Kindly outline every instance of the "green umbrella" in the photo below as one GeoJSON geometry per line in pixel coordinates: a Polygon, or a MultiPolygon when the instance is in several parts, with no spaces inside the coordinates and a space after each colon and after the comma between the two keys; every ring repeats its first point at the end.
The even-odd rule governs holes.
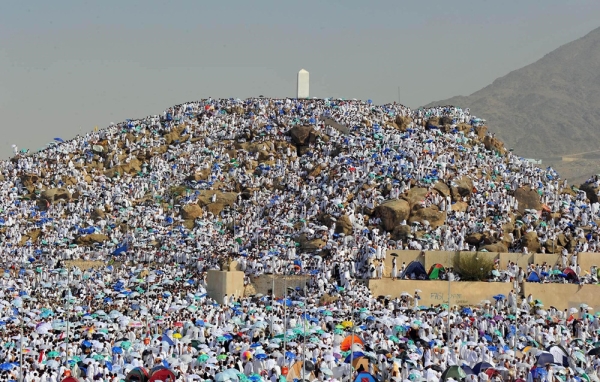
{"type": "Polygon", "coordinates": [[[203,354],[201,355],[197,358],[198,362],[202,363],[206,362],[209,358],[210,357],[206,354],[203,354]]]}
{"type": "Polygon", "coordinates": [[[462,368],[458,366],[454,365],[456,366],[451,366],[446,369],[442,374],[440,379],[441,381],[445,381],[450,378],[454,379],[455,380],[460,380],[466,378],[466,374],[462,368]]]}
{"type": "Polygon", "coordinates": [[[48,359],[49,358],[54,358],[60,356],[60,353],[56,351],[52,351],[47,354],[48,359]]]}
{"type": "Polygon", "coordinates": [[[216,360],[222,361],[227,359],[227,355],[225,354],[221,354],[216,357],[218,359],[216,360]]]}
{"type": "Polygon", "coordinates": [[[130,341],[122,341],[120,347],[126,350],[128,350],[132,345],[130,341]]]}

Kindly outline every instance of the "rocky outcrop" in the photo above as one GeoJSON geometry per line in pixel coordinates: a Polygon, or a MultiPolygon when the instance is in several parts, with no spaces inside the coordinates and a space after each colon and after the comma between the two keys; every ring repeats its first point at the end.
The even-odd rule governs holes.
{"type": "Polygon", "coordinates": [[[446,212],[439,211],[438,207],[434,205],[424,208],[416,208],[412,209],[410,214],[409,221],[411,224],[416,222],[424,225],[428,224],[434,229],[444,224],[446,219],[446,212]]]}
{"type": "Polygon", "coordinates": [[[535,253],[539,252],[540,246],[540,244],[538,236],[536,232],[534,231],[530,231],[532,232],[528,232],[521,237],[521,244],[523,247],[527,247],[529,253],[535,253]]]}
{"type": "Polygon", "coordinates": [[[312,126],[300,126],[298,125],[291,128],[288,132],[288,134],[291,138],[294,145],[299,146],[305,146],[309,144],[309,139],[314,130],[312,126]]]}
{"type": "Polygon", "coordinates": [[[346,215],[342,215],[337,219],[335,223],[336,223],[335,232],[337,233],[341,233],[345,235],[350,235],[353,231],[353,227],[349,217],[346,215]]]}
{"type": "Polygon", "coordinates": [[[226,192],[211,190],[201,190],[198,199],[198,205],[202,207],[206,207],[208,211],[215,215],[219,214],[225,207],[229,207],[233,206],[235,202],[237,197],[237,193],[233,192],[226,192]],[[215,201],[213,203],[213,195],[216,195],[215,201]]]}
{"type": "Polygon", "coordinates": [[[468,176],[464,176],[460,178],[453,181],[451,185],[451,195],[453,201],[461,201],[465,198],[469,198],[473,191],[473,182],[468,176]]]}
{"type": "Polygon", "coordinates": [[[408,220],[410,213],[410,204],[405,200],[400,199],[398,200],[390,200],[383,203],[375,208],[374,215],[380,217],[382,227],[387,231],[391,231],[404,220],[408,220]]]}
{"type": "Polygon", "coordinates": [[[410,234],[411,236],[411,229],[409,225],[397,225],[393,230],[391,234],[391,239],[394,240],[401,240],[406,241],[409,237],[410,234]]]}
{"type": "Polygon", "coordinates": [[[87,235],[79,237],[75,240],[75,243],[79,245],[87,246],[91,246],[97,243],[102,243],[110,240],[106,235],[100,234],[89,234],[91,235],[87,235]]]}
{"type": "Polygon", "coordinates": [[[412,122],[412,118],[407,116],[406,117],[399,115],[395,117],[395,123],[398,129],[399,130],[404,132],[409,127],[412,122]]]}
{"type": "Polygon", "coordinates": [[[518,202],[518,212],[523,213],[525,209],[542,210],[542,205],[540,201],[540,196],[537,191],[532,189],[528,186],[524,186],[526,187],[521,187],[515,190],[514,196],[518,202]]]}
{"type": "Polygon", "coordinates": [[[598,187],[596,187],[595,183],[582,183],[579,189],[585,192],[587,197],[591,203],[597,203],[599,200],[598,194],[600,190],[598,187]]]}
{"type": "Polygon", "coordinates": [[[451,196],[450,189],[445,183],[439,181],[434,184],[433,189],[439,193],[440,195],[444,197],[451,196]]]}
{"type": "Polygon", "coordinates": [[[501,154],[504,154],[506,150],[502,141],[495,137],[489,136],[491,135],[486,135],[483,140],[483,143],[487,150],[489,150],[493,152],[497,152],[501,154]]]}
{"type": "Polygon", "coordinates": [[[485,245],[479,248],[480,251],[494,252],[497,253],[504,253],[508,252],[508,248],[504,243],[498,242],[497,243],[485,245]]]}
{"type": "Polygon", "coordinates": [[[97,208],[93,210],[91,214],[92,219],[96,220],[100,220],[105,218],[105,213],[102,209],[98,208],[97,208]]]}
{"type": "Polygon", "coordinates": [[[65,188],[54,188],[52,189],[48,189],[42,192],[40,196],[40,199],[47,201],[51,203],[61,200],[67,201],[71,199],[71,195],[70,191],[65,188]]]}
{"type": "Polygon", "coordinates": [[[184,220],[193,220],[197,218],[202,216],[203,212],[202,208],[197,204],[190,204],[183,206],[181,209],[181,215],[184,220]]]}

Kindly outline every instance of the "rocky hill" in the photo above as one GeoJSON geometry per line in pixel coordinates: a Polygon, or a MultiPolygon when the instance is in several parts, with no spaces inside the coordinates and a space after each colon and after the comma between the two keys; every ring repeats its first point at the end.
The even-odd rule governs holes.
{"type": "Polygon", "coordinates": [[[577,191],[562,183],[552,169],[543,170],[509,152],[480,119],[457,107],[413,111],[399,104],[377,105],[362,101],[265,99],[205,100],[178,105],[156,115],[128,121],[60,143],[35,154],[19,155],[1,163],[0,237],[8,261],[51,254],[94,260],[94,253],[137,256],[157,260],[166,250],[191,257],[257,255],[263,251],[281,251],[292,257],[295,250],[323,255],[357,245],[366,253],[377,246],[391,248],[506,251],[527,247],[530,251],[558,251],[565,247],[572,251],[582,244],[579,229],[597,239],[596,229],[591,225],[597,214],[581,215],[586,199],[575,200],[577,191]]]}
{"type": "Polygon", "coordinates": [[[564,178],[579,179],[600,172],[599,158],[600,106],[600,27],[581,38],[562,46],[534,63],[510,73],[482,89],[468,96],[460,96],[430,103],[427,107],[438,105],[455,105],[470,109],[473,114],[484,116],[488,123],[503,141],[519,155],[528,158],[543,159],[543,164],[553,165],[564,178]]]}

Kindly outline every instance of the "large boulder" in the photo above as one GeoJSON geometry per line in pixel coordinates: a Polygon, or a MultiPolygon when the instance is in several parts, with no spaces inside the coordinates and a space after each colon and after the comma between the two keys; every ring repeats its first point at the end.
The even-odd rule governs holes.
{"type": "Polygon", "coordinates": [[[408,220],[410,213],[410,204],[405,200],[400,199],[398,200],[389,200],[379,205],[375,208],[374,215],[380,217],[382,227],[387,231],[391,231],[404,220],[408,220]]]}
{"type": "Polygon", "coordinates": [[[524,186],[526,187],[521,187],[515,190],[514,196],[518,202],[518,212],[523,213],[525,209],[533,209],[538,211],[542,209],[542,204],[540,200],[540,196],[537,191],[532,189],[528,186],[524,186]]]}
{"type": "Polygon", "coordinates": [[[428,119],[426,123],[426,126],[429,128],[438,128],[440,125],[440,118],[438,117],[433,117],[429,119],[428,119]]]}
{"type": "Polygon", "coordinates": [[[314,178],[318,177],[321,173],[324,167],[320,164],[317,164],[308,174],[309,177],[313,177],[314,178]]]}
{"type": "Polygon", "coordinates": [[[79,245],[87,246],[91,246],[97,243],[102,243],[110,240],[106,235],[100,234],[89,234],[91,235],[87,235],[79,237],[75,240],[75,243],[79,245]]]}
{"type": "Polygon", "coordinates": [[[466,212],[469,206],[468,203],[460,201],[453,203],[451,206],[452,211],[459,212],[466,212]]]}
{"type": "Polygon", "coordinates": [[[527,247],[529,253],[535,253],[539,252],[540,246],[539,238],[538,237],[537,232],[533,231],[531,231],[524,234],[521,238],[521,244],[523,247],[527,247]]]}
{"type": "Polygon", "coordinates": [[[40,198],[51,203],[62,199],[63,200],[67,201],[71,199],[71,195],[70,191],[65,188],[56,188],[52,189],[47,189],[41,193],[40,198]]]}
{"type": "Polygon", "coordinates": [[[421,205],[421,203],[425,200],[426,196],[429,192],[430,191],[426,188],[418,187],[413,187],[402,197],[404,198],[408,201],[411,208],[411,209],[415,207],[417,205],[421,205]]]}
{"type": "Polygon", "coordinates": [[[431,227],[435,229],[440,226],[445,224],[446,216],[446,212],[440,211],[438,207],[434,205],[424,208],[412,208],[409,219],[409,223],[413,223],[417,222],[424,225],[426,220],[431,227]]]}
{"type": "Polygon", "coordinates": [[[197,204],[189,204],[182,207],[181,211],[181,215],[184,220],[193,220],[197,218],[202,216],[203,211],[201,207],[197,204]]]}
{"type": "Polygon", "coordinates": [[[483,125],[481,125],[474,128],[476,134],[480,140],[482,140],[486,137],[487,133],[487,126],[483,125]]]}
{"type": "Polygon", "coordinates": [[[396,116],[395,121],[396,125],[400,131],[405,131],[409,127],[412,122],[412,118],[407,116],[406,117],[400,115],[396,116]]]}
{"type": "Polygon", "coordinates": [[[22,236],[20,242],[17,244],[20,246],[26,245],[27,241],[31,241],[31,243],[36,243],[41,234],[41,230],[40,229],[36,229],[31,231],[30,231],[26,234],[22,236]]]}
{"type": "Polygon", "coordinates": [[[471,245],[478,246],[483,240],[484,235],[481,233],[470,233],[472,234],[468,234],[465,239],[466,242],[471,245]]]}
{"type": "Polygon", "coordinates": [[[338,233],[343,233],[344,235],[348,235],[352,234],[353,230],[353,227],[349,217],[346,215],[342,215],[337,219],[336,223],[335,232],[338,233]]]}
{"type": "Polygon", "coordinates": [[[104,172],[105,176],[114,177],[118,175],[129,174],[136,174],[142,170],[142,162],[136,158],[132,158],[129,162],[114,167],[109,169],[104,172]]]}
{"type": "Polygon", "coordinates": [[[21,176],[21,182],[26,189],[30,192],[34,191],[36,186],[40,179],[38,175],[32,174],[25,174],[21,176]]]}
{"type": "Polygon", "coordinates": [[[305,241],[305,242],[300,243],[300,247],[302,250],[311,251],[322,249],[324,247],[325,247],[326,243],[324,240],[317,238],[314,239],[305,241]]]}
{"type": "Polygon", "coordinates": [[[558,240],[554,240],[550,239],[544,243],[544,247],[546,251],[546,253],[553,253],[551,254],[561,253],[561,252],[563,248],[562,246],[558,245],[558,240]]]}
{"type": "Polygon", "coordinates": [[[399,225],[395,227],[394,228],[391,235],[391,239],[394,240],[401,240],[406,241],[409,236],[410,234],[411,236],[411,227],[408,225],[399,225]]]}
{"type": "Polygon", "coordinates": [[[462,198],[467,198],[471,196],[473,189],[473,182],[470,178],[466,176],[462,176],[461,178],[456,179],[452,181],[451,186],[451,195],[453,201],[462,201],[462,198]]]}
{"type": "Polygon", "coordinates": [[[505,152],[505,149],[504,144],[502,141],[495,137],[489,136],[491,135],[486,135],[483,140],[483,143],[486,149],[491,151],[494,152],[498,152],[502,154],[506,153],[505,152]]]}
{"type": "Polygon", "coordinates": [[[508,252],[508,248],[505,243],[500,242],[498,242],[493,244],[485,245],[479,248],[480,252],[484,250],[488,252],[503,253],[504,253],[508,252]]]}
{"type": "Polygon", "coordinates": [[[310,126],[304,126],[296,125],[289,130],[288,133],[291,138],[293,143],[298,146],[304,146],[308,145],[310,136],[314,129],[310,126]]]}
{"type": "Polygon", "coordinates": [[[225,192],[214,190],[201,190],[198,199],[198,205],[205,207],[215,216],[221,212],[225,207],[229,207],[233,206],[237,198],[238,193],[232,192],[225,192]],[[214,202],[212,201],[215,194],[217,195],[214,202]]]}
{"type": "Polygon", "coordinates": [[[587,197],[591,203],[597,203],[599,200],[598,194],[600,190],[597,188],[595,183],[582,183],[579,189],[585,192],[587,197]]]}
{"type": "Polygon", "coordinates": [[[100,220],[105,218],[105,211],[99,208],[95,208],[92,212],[91,215],[92,219],[96,220],[100,220]]]}
{"type": "Polygon", "coordinates": [[[439,181],[434,184],[433,189],[438,192],[441,196],[446,197],[451,195],[450,190],[450,188],[443,182],[442,182],[439,181]]]}
{"type": "Polygon", "coordinates": [[[176,131],[172,131],[164,135],[165,140],[167,145],[170,145],[180,140],[180,136],[178,131],[174,130],[176,131]]]}
{"type": "Polygon", "coordinates": [[[569,243],[569,239],[562,233],[561,233],[557,235],[557,241],[558,245],[563,246],[563,247],[568,245],[569,243]]]}

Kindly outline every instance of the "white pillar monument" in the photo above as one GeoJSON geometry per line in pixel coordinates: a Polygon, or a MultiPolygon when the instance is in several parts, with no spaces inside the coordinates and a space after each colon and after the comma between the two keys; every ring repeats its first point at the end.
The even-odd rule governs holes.
{"type": "Polygon", "coordinates": [[[300,99],[308,98],[309,96],[309,72],[303,69],[302,69],[298,72],[297,79],[297,98],[300,99]]]}

